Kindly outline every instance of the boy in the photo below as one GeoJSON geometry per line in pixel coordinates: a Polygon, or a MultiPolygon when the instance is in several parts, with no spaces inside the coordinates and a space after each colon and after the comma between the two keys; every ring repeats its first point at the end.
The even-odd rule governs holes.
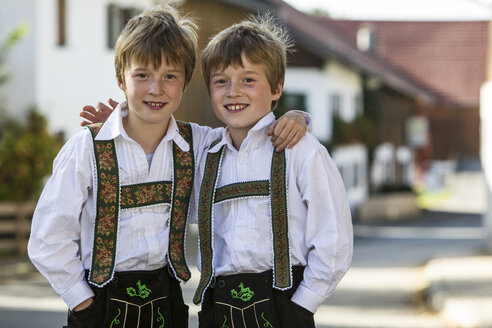
{"type": "Polygon", "coordinates": [[[120,104],[104,125],[91,126],[69,140],[55,159],[53,173],[41,196],[33,218],[32,229],[28,247],[29,256],[40,272],[44,274],[69,307],[68,327],[158,327],[188,327],[188,307],[184,304],[179,281],[187,281],[190,276],[184,253],[184,233],[193,182],[195,161],[218,132],[210,129],[176,121],[172,115],[179,105],[184,90],[191,78],[196,58],[196,25],[170,6],[164,5],[147,11],[129,21],[118,39],[115,50],[115,66],[118,85],[125,92],[126,102],[120,104]]]}
{"type": "Polygon", "coordinates": [[[210,41],[202,53],[202,70],[216,116],[227,125],[222,137],[209,148],[207,156],[203,158],[199,174],[202,180],[198,208],[201,278],[193,302],[203,304],[199,316],[199,327],[314,327],[313,313],[335,288],[349,267],[353,251],[351,216],[342,181],[334,163],[325,148],[309,133],[291,150],[276,153],[263,132],[274,119],[272,112],[282,92],[286,63],[286,53],[289,43],[285,30],[274,23],[271,17],[252,18],[223,30],[210,41]]]}

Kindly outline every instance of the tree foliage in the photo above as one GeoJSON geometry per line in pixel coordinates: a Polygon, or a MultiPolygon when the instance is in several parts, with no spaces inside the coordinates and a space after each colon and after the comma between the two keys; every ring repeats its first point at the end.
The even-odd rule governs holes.
{"type": "Polygon", "coordinates": [[[33,108],[29,111],[26,124],[22,124],[16,121],[9,119],[0,127],[0,201],[19,201],[32,200],[37,198],[43,186],[45,177],[50,174],[53,160],[60,148],[62,143],[57,137],[49,133],[46,118],[33,108]]]}
{"type": "MultiPolygon", "coordinates": [[[[10,118],[8,114],[17,109],[1,107],[0,112],[0,201],[21,201],[32,200],[38,197],[45,178],[50,172],[53,159],[61,147],[61,141],[55,136],[49,133],[46,118],[33,108],[28,112],[26,120],[20,121],[10,118]]],[[[0,86],[8,81],[8,74],[4,65],[7,54],[21,39],[27,33],[28,25],[24,23],[10,33],[0,45],[0,86]]]]}

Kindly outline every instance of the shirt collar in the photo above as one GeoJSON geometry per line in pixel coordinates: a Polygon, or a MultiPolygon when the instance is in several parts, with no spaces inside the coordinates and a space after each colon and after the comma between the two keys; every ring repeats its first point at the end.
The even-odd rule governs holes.
{"type": "MultiPolygon", "coordinates": [[[[122,119],[128,115],[128,107],[126,101],[124,101],[118,105],[108,118],[97,135],[95,139],[98,140],[111,140],[121,136],[125,138],[130,139],[127,134],[123,127],[122,119]]],[[[179,129],[175,118],[171,116],[168,126],[167,132],[162,141],[162,142],[169,141],[174,141],[181,150],[186,152],[190,150],[190,146],[185,140],[179,133],[179,129]]]]}
{"type": "MultiPolygon", "coordinates": [[[[266,137],[266,132],[264,132],[265,128],[269,127],[275,120],[275,116],[272,111],[261,119],[249,130],[247,138],[243,142],[245,142],[254,135],[260,133],[266,137]]],[[[231,149],[231,150],[235,150],[232,141],[228,128],[225,128],[221,139],[207,151],[215,154],[217,152],[225,145],[231,149]]]]}

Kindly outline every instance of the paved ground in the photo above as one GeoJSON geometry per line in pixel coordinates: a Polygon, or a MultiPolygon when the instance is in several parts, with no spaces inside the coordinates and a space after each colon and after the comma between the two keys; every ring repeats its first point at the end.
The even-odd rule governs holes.
{"type": "MultiPolygon", "coordinates": [[[[355,249],[352,267],[330,298],[320,307],[315,317],[317,328],[471,328],[486,327],[486,313],[478,310],[490,308],[489,299],[492,273],[487,270],[492,267],[489,256],[478,256],[483,242],[483,234],[480,224],[480,216],[426,212],[424,217],[404,222],[355,226],[355,249]],[[464,267],[470,270],[459,270],[464,267]]],[[[10,328],[30,327],[35,320],[37,328],[61,327],[65,321],[66,306],[54,292],[44,278],[37,273],[25,258],[3,261],[0,271],[0,327],[10,328]]],[[[192,304],[191,299],[199,277],[197,270],[193,267],[193,279],[183,287],[186,303],[192,304]]],[[[198,306],[190,305],[190,328],[197,327],[198,306]]],[[[190,237],[188,250],[192,250],[196,241],[190,237]]]]}

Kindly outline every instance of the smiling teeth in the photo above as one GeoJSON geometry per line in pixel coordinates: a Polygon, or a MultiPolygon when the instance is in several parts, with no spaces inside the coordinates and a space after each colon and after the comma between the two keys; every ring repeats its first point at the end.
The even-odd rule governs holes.
{"type": "Polygon", "coordinates": [[[238,110],[246,108],[246,105],[229,105],[225,107],[229,110],[238,110]]]}
{"type": "Polygon", "coordinates": [[[162,103],[158,102],[160,103],[151,102],[147,102],[148,104],[154,107],[158,107],[162,105],[162,103]]]}

